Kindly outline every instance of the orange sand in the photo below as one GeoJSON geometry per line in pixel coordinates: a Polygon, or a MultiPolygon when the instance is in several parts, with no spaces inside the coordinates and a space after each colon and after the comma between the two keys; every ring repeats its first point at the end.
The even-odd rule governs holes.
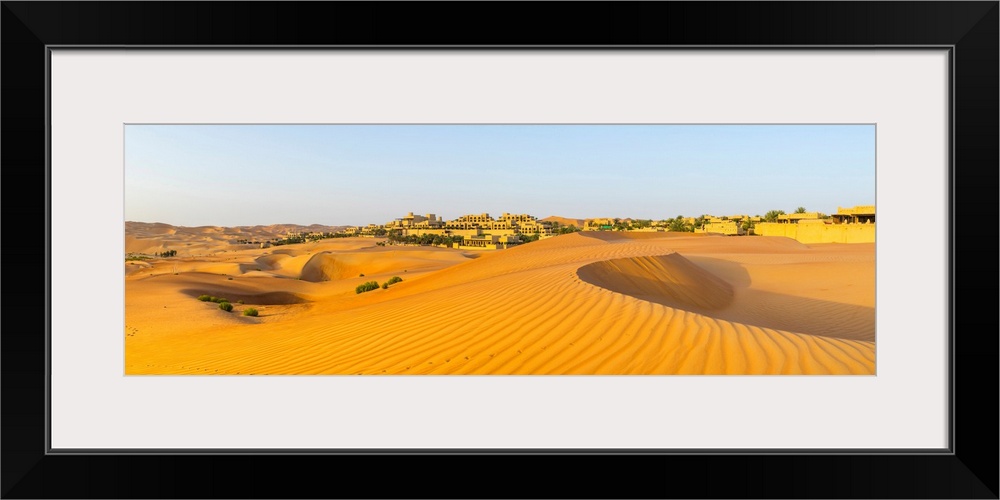
{"type": "MultiPolygon", "coordinates": [[[[718,236],[683,233],[578,233],[559,236],[500,251],[473,252],[433,247],[380,247],[373,238],[349,238],[261,249],[235,248],[222,240],[212,242],[191,231],[185,238],[198,241],[200,255],[126,263],[125,373],[131,374],[850,374],[875,373],[875,277],[874,244],[804,245],[787,238],[718,236]],[[405,280],[387,288],[356,295],[355,286],[368,280],[384,282],[393,275],[405,280]],[[203,293],[233,300],[234,312],[223,312],[216,304],[196,300],[203,293]],[[240,315],[247,306],[260,310],[258,318],[240,315]]],[[[151,240],[153,235],[133,229],[125,241],[151,240]]],[[[154,230],[176,238],[182,228],[156,226],[154,230]]]]}

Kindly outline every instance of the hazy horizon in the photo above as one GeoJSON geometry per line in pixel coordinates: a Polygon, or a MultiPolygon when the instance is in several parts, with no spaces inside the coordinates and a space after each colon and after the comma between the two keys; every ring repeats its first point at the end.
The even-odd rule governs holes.
{"type": "Polygon", "coordinates": [[[660,220],[682,215],[762,215],[769,210],[835,212],[837,207],[875,203],[875,125],[126,125],[125,130],[125,221],[166,223],[176,226],[249,226],[279,224],[342,226],[385,222],[405,215],[433,213],[447,220],[485,212],[495,217],[504,212],[572,218],[618,217],[660,220]]]}

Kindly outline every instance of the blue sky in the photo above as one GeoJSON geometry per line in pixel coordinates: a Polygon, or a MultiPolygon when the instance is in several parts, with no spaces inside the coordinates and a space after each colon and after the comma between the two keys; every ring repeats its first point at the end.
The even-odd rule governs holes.
{"type": "Polygon", "coordinates": [[[662,219],[676,216],[762,214],[772,209],[835,212],[837,207],[875,203],[875,125],[126,125],[125,130],[125,220],[189,226],[209,225],[228,226],[282,223],[340,225],[382,223],[410,213],[434,213],[448,220],[468,213],[527,213],[541,218],[552,215],[576,218],[610,217],[662,219]]]}

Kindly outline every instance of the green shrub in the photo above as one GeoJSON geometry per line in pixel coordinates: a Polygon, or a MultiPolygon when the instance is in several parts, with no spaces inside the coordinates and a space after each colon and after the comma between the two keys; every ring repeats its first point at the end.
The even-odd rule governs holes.
{"type": "Polygon", "coordinates": [[[403,281],[402,278],[401,278],[397,276],[394,276],[388,280],[387,283],[391,285],[392,284],[394,284],[403,281]]]}
{"type": "Polygon", "coordinates": [[[246,316],[258,317],[258,311],[254,308],[248,308],[243,311],[243,315],[246,316]]]}
{"type": "Polygon", "coordinates": [[[198,298],[199,301],[207,302],[212,300],[214,298],[208,295],[200,295],[198,298]]]}
{"type": "Polygon", "coordinates": [[[238,304],[242,304],[245,302],[241,300],[238,300],[237,302],[238,304]]]}
{"type": "Polygon", "coordinates": [[[219,308],[224,311],[229,312],[233,310],[233,307],[231,303],[227,302],[222,302],[220,303],[219,304],[219,308]]]}
{"type": "Polygon", "coordinates": [[[387,289],[388,287],[388,282],[384,283],[381,286],[382,289],[387,289]]]}
{"type": "Polygon", "coordinates": [[[373,290],[378,289],[380,286],[377,281],[368,281],[356,287],[356,293],[358,294],[366,292],[373,290]]]}

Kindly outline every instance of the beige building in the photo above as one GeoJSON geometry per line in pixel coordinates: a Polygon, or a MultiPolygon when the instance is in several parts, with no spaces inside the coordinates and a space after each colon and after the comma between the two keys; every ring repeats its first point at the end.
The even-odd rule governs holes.
{"type": "Polygon", "coordinates": [[[403,230],[400,232],[402,236],[416,236],[429,235],[456,236],[469,237],[482,235],[483,231],[478,228],[468,229],[464,230],[460,229],[426,229],[418,227],[416,228],[403,230]]]}
{"type": "Polygon", "coordinates": [[[522,234],[532,234],[537,233],[543,235],[551,235],[551,223],[537,220],[534,216],[523,214],[514,214],[504,213],[497,219],[492,218],[488,213],[465,215],[453,220],[444,223],[444,228],[455,231],[462,231],[477,230],[481,234],[513,235],[522,234]]]}
{"type": "Polygon", "coordinates": [[[781,236],[791,238],[803,243],[874,243],[876,238],[875,209],[873,205],[848,208],[838,207],[838,213],[826,218],[816,212],[800,214],[787,214],[779,216],[776,223],[760,223],[755,226],[755,233],[765,236],[781,236]]]}
{"type": "Polygon", "coordinates": [[[875,224],[875,205],[865,205],[847,208],[839,207],[837,213],[830,215],[836,224],[875,224]]]}
{"type": "Polygon", "coordinates": [[[484,235],[468,237],[463,239],[463,243],[458,247],[464,249],[505,249],[520,244],[520,238],[516,235],[496,235],[484,234],[484,235]]]}
{"type": "Polygon", "coordinates": [[[382,228],[382,226],[375,224],[369,224],[362,228],[357,231],[357,235],[361,236],[370,237],[374,237],[377,230],[382,228]]]}
{"type": "Polygon", "coordinates": [[[425,235],[460,236],[466,240],[460,248],[505,248],[516,245],[521,242],[517,236],[521,234],[538,234],[541,239],[552,235],[551,222],[539,221],[536,217],[526,214],[516,214],[504,213],[496,220],[487,213],[464,215],[453,220],[445,221],[441,217],[434,214],[419,215],[409,212],[406,216],[395,219],[382,226],[372,224],[357,231],[362,235],[373,235],[378,228],[393,232],[401,236],[421,236],[425,235]]]}
{"type": "Polygon", "coordinates": [[[507,228],[515,229],[517,234],[531,234],[550,235],[552,230],[552,226],[551,222],[545,221],[539,221],[536,217],[526,214],[515,214],[503,213],[497,222],[505,224],[507,228]]]}
{"type": "Polygon", "coordinates": [[[488,213],[481,213],[483,214],[469,215],[465,215],[445,223],[445,228],[450,229],[458,229],[465,230],[479,228],[495,221],[488,213]]]}
{"type": "Polygon", "coordinates": [[[596,218],[585,220],[583,231],[591,231],[610,230],[615,223],[615,219],[611,218],[596,218]]]}
{"type": "Polygon", "coordinates": [[[817,212],[805,212],[803,213],[795,213],[778,215],[777,218],[776,223],[788,224],[791,223],[797,223],[804,220],[820,220],[824,215],[817,212]]]}
{"type": "Polygon", "coordinates": [[[736,220],[717,218],[713,218],[707,221],[702,229],[695,228],[695,232],[704,233],[713,233],[727,235],[744,235],[745,233],[741,223],[736,220]]]}
{"type": "Polygon", "coordinates": [[[441,217],[431,214],[427,214],[423,216],[414,214],[413,212],[409,212],[406,216],[390,221],[384,225],[385,230],[404,229],[413,229],[417,228],[428,229],[439,229],[445,227],[441,217]]]}
{"type": "Polygon", "coordinates": [[[726,219],[735,221],[741,223],[748,221],[753,222],[760,222],[762,219],[762,217],[756,216],[751,216],[744,214],[742,215],[733,215],[726,217],[726,219]]]}

